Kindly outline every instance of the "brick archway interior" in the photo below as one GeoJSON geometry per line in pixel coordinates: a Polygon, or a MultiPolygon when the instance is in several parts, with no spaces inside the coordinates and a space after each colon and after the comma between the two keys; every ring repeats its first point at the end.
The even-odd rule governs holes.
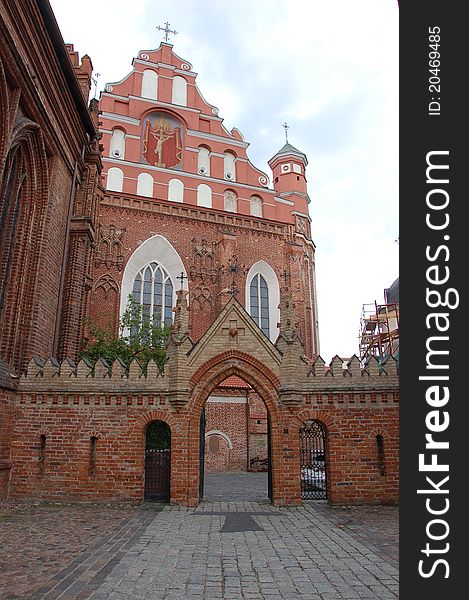
{"type": "MultiPolygon", "coordinates": [[[[190,482],[189,489],[189,505],[196,505],[200,499],[194,490],[199,490],[200,476],[200,418],[209,398],[222,382],[234,376],[246,383],[259,397],[265,407],[270,423],[270,434],[272,438],[277,434],[278,426],[277,392],[278,380],[264,365],[261,371],[255,361],[243,360],[228,361],[221,357],[219,361],[210,360],[210,365],[207,369],[203,368],[198,369],[197,374],[200,378],[192,377],[194,386],[189,406],[189,462],[188,469],[190,482]]],[[[271,472],[273,487],[275,489],[275,469],[271,468],[271,472]]]]}

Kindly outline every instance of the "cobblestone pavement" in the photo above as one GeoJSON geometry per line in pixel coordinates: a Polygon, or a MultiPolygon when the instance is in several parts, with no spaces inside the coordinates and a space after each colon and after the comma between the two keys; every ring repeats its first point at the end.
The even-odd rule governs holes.
{"type": "Polygon", "coordinates": [[[311,501],[298,508],[275,508],[267,502],[265,473],[206,478],[205,499],[196,509],[156,504],[145,504],[139,507],[108,506],[47,505],[28,508],[5,515],[0,521],[0,599],[123,600],[231,600],[240,599],[329,600],[398,599],[397,543],[398,507],[332,507],[325,503],[311,501]],[[237,499],[243,490],[252,492],[250,502],[237,499]],[[222,493],[226,494],[221,501],[214,498],[222,493]]]}

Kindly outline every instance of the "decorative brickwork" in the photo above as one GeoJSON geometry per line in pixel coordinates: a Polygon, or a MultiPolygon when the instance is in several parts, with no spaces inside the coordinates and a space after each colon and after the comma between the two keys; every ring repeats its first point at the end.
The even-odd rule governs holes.
{"type": "MultiPolygon", "coordinates": [[[[87,103],[93,66],[87,54],[81,60],[71,44],[65,47],[48,2],[0,2],[0,327],[0,498],[144,499],[146,434],[149,424],[162,420],[171,430],[170,502],[194,507],[199,501],[202,436],[207,436],[205,461],[208,469],[271,469],[274,505],[298,505],[301,501],[300,429],[305,420],[317,419],[326,430],[327,499],[332,502],[397,502],[398,493],[398,375],[392,356],[382,366],[372,357],[363,369],[355,356],[344,367],[338,356],[327,367],[320,356],[315,287],[315,249],[311,234],[306,179],[307,156],[288,143],[269,160],[275,185],[247,159],[247,143],[237,129],[227,132],[216,108],[204,101],[195,83],[197,74],[166,43],[137,55],[130,76],[107,86],[101,98],[87,103]],[[76,361],[88,319],[117,330],[119,318],[142,270],[155,262],[165,271],[166,314],[174,316],[163,374],[152,361],[143,372],[137,360],[130,364],[76,361]]],[[[155,269],[145,292],[147,306],[163,306],[155,269]]]]}

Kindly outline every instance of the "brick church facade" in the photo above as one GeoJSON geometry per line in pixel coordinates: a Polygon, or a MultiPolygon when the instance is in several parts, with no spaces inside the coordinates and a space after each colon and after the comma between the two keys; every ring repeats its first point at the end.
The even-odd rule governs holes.
{"type": "Polygon", "coordinates": [[[315,281],[315,259],[306,180],[307,156],[288,142],[270,158],[271,178],[253,165],[246,154],[248,144],[238,129],[226,130],[216,108],[203,99],[191,63],[177,55],[169,42],[154,50],[141,50],[132,62],[132,71],[119,82],[107,84],[99,102],[87,103],[93,66],[87,55],[80,60],[72,45],[64,44],[47,0],[24,0],[12,6],[2,1],[0,83],[2,134],[0,140],[0,495],[14,497],[140,500],[151,497],[149,461],[164,455],[168,462],[161,466],[169,501],[194,507],[202,496],[204,471],[268,470],[270,498],[275,505],[297,505],[307,496],[305,480],[331,502],[397,502],[398,490],[398,373],[393,356],[382,366],[373,359],[363,366],[354,356],[345,367],[338,356],[327,366],[320,357],[315,281]],[[81,345],[89,336],[87,322],[117,330],[130,296],[156,324],[171,325],[163,373],[152,361],[145,370],[135,359],[127,369],[121,362],[91,364],[77,358],[81,345]],[[167,445],[149,448],[150,431],[164,426],[167,445]],[[312,451],[305,441],[309,434],[320,442],[312,451]],[[36,44],[24,43],[34,30],[36,44]]]}

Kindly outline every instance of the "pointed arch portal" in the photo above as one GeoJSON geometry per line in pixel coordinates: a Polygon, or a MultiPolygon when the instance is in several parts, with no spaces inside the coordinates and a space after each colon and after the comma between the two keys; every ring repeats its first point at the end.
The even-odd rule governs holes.
{"type": "Polygon", "coordinates": [[[234,376],[248,384],[258,395],[263,402],[267,412],[267,496],[273,503],[277,481],[276,474],[273,469],[272,450],[274,446],[273,441],[278,437],[279,421],[277,405],[278,394],[277,389],[278,381],[276,376],[264,365],[251,356],[233,351],[229,357],[224,353],[212,359],[200,367],[191,379],[194,385],[192,396],[188,407],[190,415],[189,430],[189,439],[197,439],[197,443],[192,446],[189,458],[189,467],[190,477],[193,483],[188,487],[199,490],[197,501],[203,500],[204,492],[205,453],[206,414],[205,409],[207,401],[213,391],[225,380],[234,376]]]}

